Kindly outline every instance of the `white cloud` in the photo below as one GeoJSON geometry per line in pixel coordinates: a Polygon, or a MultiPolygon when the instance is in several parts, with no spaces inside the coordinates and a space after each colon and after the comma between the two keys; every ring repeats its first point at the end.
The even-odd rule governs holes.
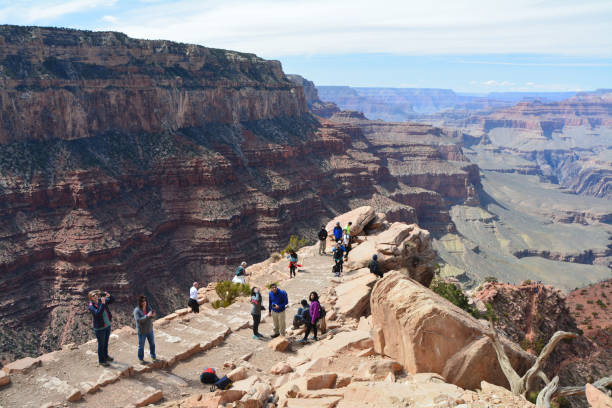
{"type": "Polygon", "coordinates": [[[258,53],[265,56],[352,53],[445,54],[510,53],[532,53],[612,56],[612,2],[591,0],[573,4],[569,1],[502,0],[498,1],[482,0],[459,1],[451,0],[433,0],[426,2],[414,0],[382,0],[375,2],[368,0],[298,0],[218,1],[180,0],[172,3],[152,4],[131,11],[120,18],[124,23],[112,27],[135,37],[148,38],[162,38],[258,53]]]}
{"type": "Polygon", "coordinates": [[[106,15],[102,17],[102,21],[110,23],[114,23],[113,24],[118,22],[118,18],[114,16],[110,15],[106,15]]]}
{"type": "Polygon", "coordinates": [[[517,85],[513,82],[504,80],[505,81],[490,80],[480,83],[483,85],[489,87],[507,87],[517,85]]]}
{"type": "MultiPolygon", "coordinates": [[[[0,23],[26,24],[48,22],[63,15],[115,4],[112,14],[118,21],[103,21],[97,29],[113,29],[137,38],[166,39],[257,53],[265,57],[324,54],[379,53],[426,55],[523,54],[528,53],[610,57],[612,52],[612,0],[584,0],[580,2],[569,0],[463,0],[381,0],[374,2],[370,0],[175,0],[123,0],[64,0],[18,1],[4,7],[0,1],[0,23]]],[[[505,64],[501,62],[481,61],[486,64],[505,64]]],[[[102,21],[97,15],[94,21],[102,21]]]]}

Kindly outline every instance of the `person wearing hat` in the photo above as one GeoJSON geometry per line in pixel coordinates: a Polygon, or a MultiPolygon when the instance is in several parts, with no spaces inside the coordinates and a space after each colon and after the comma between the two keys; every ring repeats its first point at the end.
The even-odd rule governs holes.
{"type": "Polygon", "coordinates": [[[377,254],[372,255],[372,259],[369,263],[369,268],[370,272],[381,278],[383,277],[383,274],[380,268],[377,258],[377,254]]]}

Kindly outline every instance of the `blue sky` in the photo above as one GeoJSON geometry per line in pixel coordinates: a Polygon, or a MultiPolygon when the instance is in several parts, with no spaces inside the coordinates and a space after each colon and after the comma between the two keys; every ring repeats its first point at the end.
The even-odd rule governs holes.
{"type": "Polygon", "coordinates": [[[84,29],[120,31],[137,38],[165,39],[256,53],[262,57],[281,60],[286,73],[298,73],[321,85],[332,85],[451,88],[461,92],[589,90],[599,88],[612,88],[612,0],[462,0],[377,0],[206,0],[0,0],[0,24],[59,26],[84,29]]]}

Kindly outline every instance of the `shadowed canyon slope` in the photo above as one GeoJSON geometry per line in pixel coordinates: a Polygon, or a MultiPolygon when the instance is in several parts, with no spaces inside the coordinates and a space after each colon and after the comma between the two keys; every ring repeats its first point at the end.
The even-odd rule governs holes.
{"type": "Polygon", "coordinates": [[[85,312],[85,293],[100,287],[117,296],[116,319],[128,323],[135,294],[146,293],[155,309],[164,314],[184,304],[185,292],[193,279],[207,282],[230,276],[238,261],[262,260],[271,252],[284,247],[291,233],[313,238],[315,229],[333,215],[368,203],[387,215],[389,221],[421,222],[427,229],[452,230],[446,200],[465,202],[466,180],[479,184],[478,173],[444,132],[423,124],[401,130],[407,141],[397,139],[382,141],[368,135],[360,127],[350,123],[323,122],[309,113],[303,87],[287,79],[278,62],[262,60],[254,55],[163,41],[140,41],[115,33],[6,26],[0,28],[0,273],[1,358],[7,359],[54,349],[67,342],[85,340],[90,334],[90,318],[85,312]],[[448,169],[453,175],[451,188],[444,187],[448,169]],[[435,160],[441,171],[419,160],[435,160]]]}

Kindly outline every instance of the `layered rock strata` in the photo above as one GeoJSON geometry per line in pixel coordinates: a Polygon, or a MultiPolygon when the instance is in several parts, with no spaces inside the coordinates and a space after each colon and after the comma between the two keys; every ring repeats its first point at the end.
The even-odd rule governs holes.
{"type": "Polygon", "coordinates": [[[287,79],[278,62],[262,60],[254,55],[163,41],[134,40],[122,34],[28,27],[2,26],[0,32],[0,277],[1,304],[0,356],[4,361],[58,348],[61,344],[83,340],[90,334],[90,317],[86,312],[86,292],[100,287],[116,296],[115,320],[129,322],[135,296],[143,292],[160,315],[183,305],[191,281],[209,282],[230,276],[237,262],[258,260],[285,246],[291,234],[314,238],[314,230],[335,215],[362,205],[371,205],[391,220],[450,225],[440,193],[410,186],[391,174],[389,165],[357,125],[320,121],[309,112],[303,87],[287,79]]]}

